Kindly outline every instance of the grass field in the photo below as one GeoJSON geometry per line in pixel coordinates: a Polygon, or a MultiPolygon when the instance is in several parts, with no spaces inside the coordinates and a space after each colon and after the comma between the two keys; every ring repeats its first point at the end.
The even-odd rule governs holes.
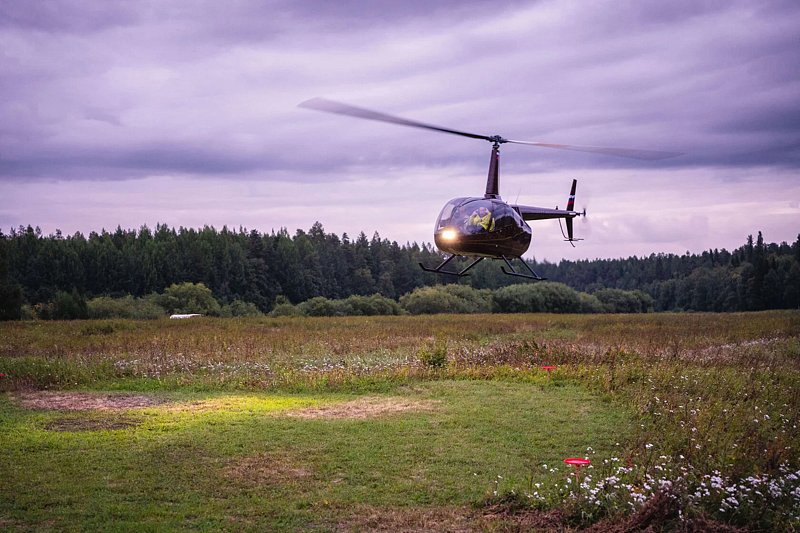
{"type": "Polygon", "coordinates": [[[727,526],[791,531],[800,527],[800,312],[770,312],[745,314],[571,315],[487,315],[159,321],[12,322],[0,324],[0,525],[0,530],[164,530],[494,530],[581,527],[642,529],[655,524],[673,529],[703,529],[727,526]],[[576,472],[561,459],[588,456],[592,466],[576,472]]]}

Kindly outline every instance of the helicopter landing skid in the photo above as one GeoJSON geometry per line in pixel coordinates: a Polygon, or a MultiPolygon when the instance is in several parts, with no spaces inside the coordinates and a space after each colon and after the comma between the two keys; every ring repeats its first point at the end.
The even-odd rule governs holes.
{"type": "Polygon", "coordinates": [[[519,258],[530,274],[521,273],[516,271],[513,266],[510,262],[509,259],[502,255],[502,259],[503,259],[510,270],[509,272],[505,267],[500,267],[504,274],[512,276],[520,277],[537,281],[542,281],[548,279],[539,276],[523,259],[519,258]]]}
{"type": "Polygon", "coordinates": [[[469,275],[466,272],[476,265],[484,259],[483,257],[478,257],[469,265],[459,272],[455,272],[444,270],[443,269],[451,260],[457,256],[453,254],[442,262],[437,267],[433,268],[426,267],[421,263],[418,265],[425,271],[440,274],[447,274],[461,277],[469,275]]]}

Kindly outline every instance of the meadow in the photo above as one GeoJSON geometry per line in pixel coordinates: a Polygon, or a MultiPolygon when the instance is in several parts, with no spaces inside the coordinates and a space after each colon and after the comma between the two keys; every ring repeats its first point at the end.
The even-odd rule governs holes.
{"type": "Polygon", "coordinates": [[[564,315],[551,314],[159,320],[26,321],[0,323],[0,528],[8,530],[375,530],[506,530],[551,529],[640,530],[764,529],[793,531],[800,527],[800,314],[794,310],[728,314],[564,315]],[[592,464],[577,470],[561,462],[568,457],[588,458],[592,464]]]}

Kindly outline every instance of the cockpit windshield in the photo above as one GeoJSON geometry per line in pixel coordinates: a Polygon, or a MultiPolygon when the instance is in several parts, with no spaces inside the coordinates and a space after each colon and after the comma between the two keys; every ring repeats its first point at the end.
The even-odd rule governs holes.
{"type": "Polygon", "coordinates": [[[449,202],[442,210],[437,221],[437,230],[450,229],[463,234],[474,234],[488,232],[493,232],[500,229],[497,221],[511,215],[506,212],[512,210],[504,203],[481,198],[457,198],[449,202]]]}

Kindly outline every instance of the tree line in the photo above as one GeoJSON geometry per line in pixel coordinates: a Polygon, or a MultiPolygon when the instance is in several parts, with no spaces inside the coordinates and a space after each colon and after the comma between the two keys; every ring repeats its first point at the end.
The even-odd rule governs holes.
{"type": "MultiPolygon", "coordinates": [[[[85,300],[101,297],[138,298],[163,292],[170,286],[187,282],[205,284],[222,306],[238,302],[250,304],[262,312],[270,312],[279,303],[294,305],[319,297],[334,301],[375,294],[396,301],[422,287],[451,283],[455,280],[422,271],[417,264],[436,265],[442,257],[430,244],[404,243],[382,239],[376,231],[371,240],[363,232],[354,239],[326,232],[318,221],[308,231],[298,230],[292,236],[285,228],[269,233],[226,228],[171,228],[165,225],[102,232],[43,235],[39,228],[21,226],[0,237],[0,317],[19,318],[23,306],[45,305],[66,294],[85,300]]],[[[651,297],[653,310],[733,311],[800,307],[800,235],[795,243],[766,244],[760,232],[755,240],[750,236],[743,246],[733,251],[710,250],[701,254],[658,254],[637,258],[529,263],[542,275],[591,296],[605,289],[639,291],[651,297]]],[[[519,283],[518,279],[505,276],[492,261],[484,261],[458,283],[477,289],[498,289],[519,283]]]]}

